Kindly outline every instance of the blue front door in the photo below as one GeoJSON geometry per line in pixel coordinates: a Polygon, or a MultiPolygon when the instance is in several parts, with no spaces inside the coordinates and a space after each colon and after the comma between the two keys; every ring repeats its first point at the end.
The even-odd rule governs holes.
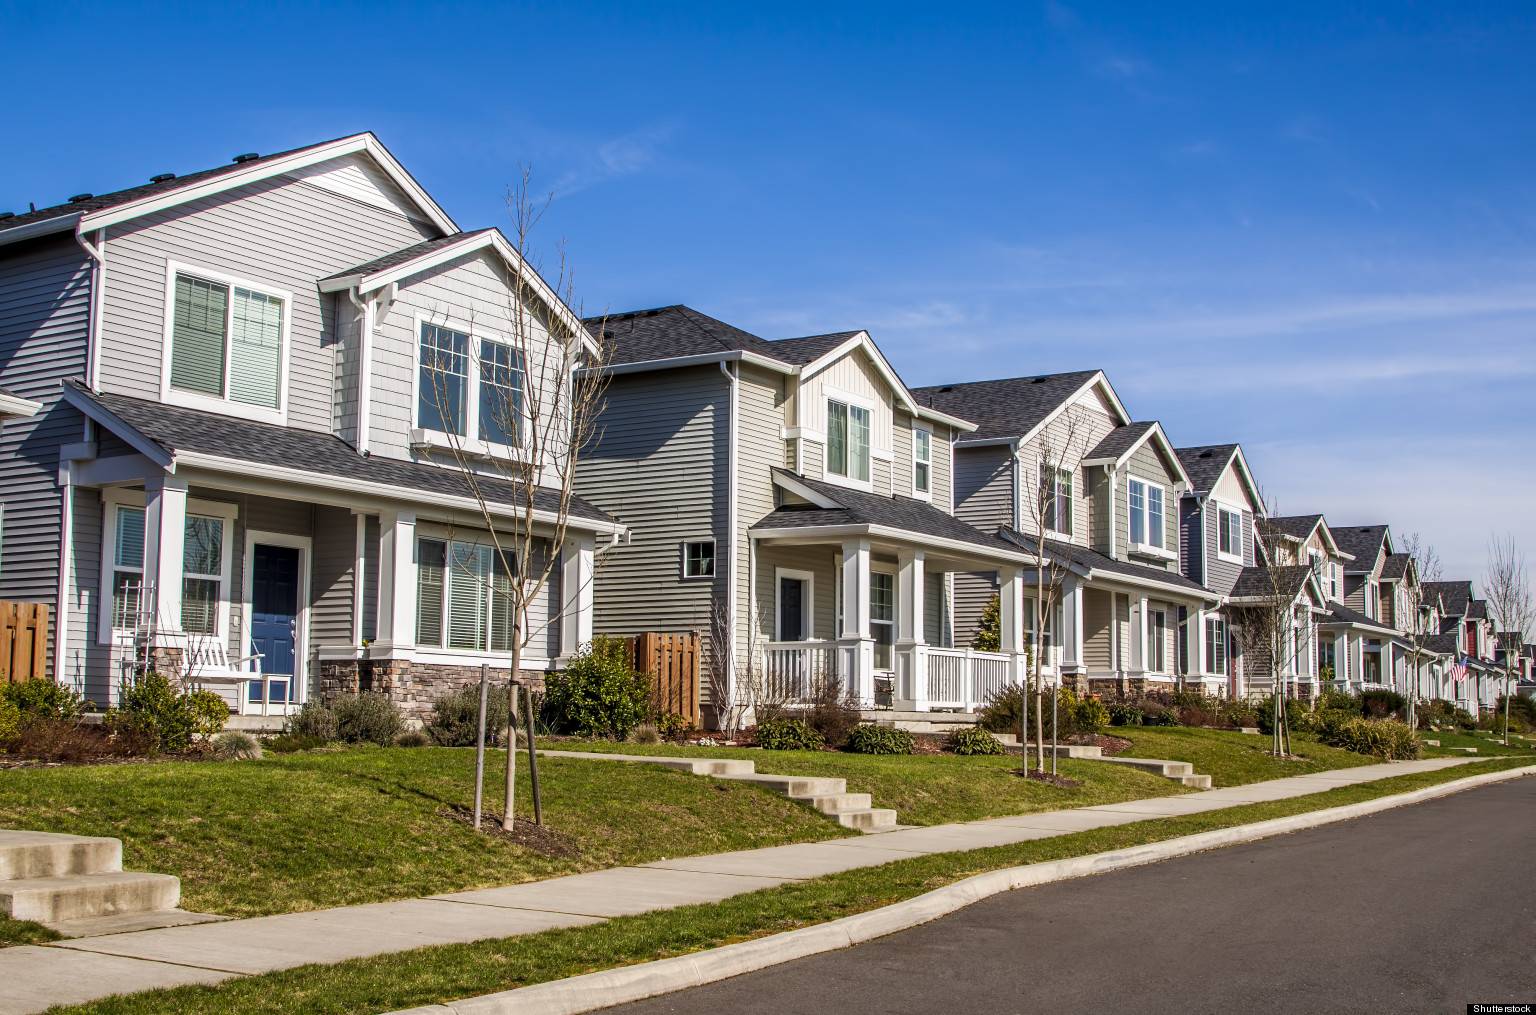
{"type": "MultiPolygon", "coordinates": [[[[294,677],[296,673],[296,638],[299,597],[299,549],[291,547],[258,544],[254,548],[252,559],[252,582],[251,625],[252,651],[261,655],[260,668],[266,679],[265,704],[285,705],[294,701],[294,677]]],[[[252,682],[248,687],[249,701],[253,704],[264,703],[263,682],[252,682]]]]}

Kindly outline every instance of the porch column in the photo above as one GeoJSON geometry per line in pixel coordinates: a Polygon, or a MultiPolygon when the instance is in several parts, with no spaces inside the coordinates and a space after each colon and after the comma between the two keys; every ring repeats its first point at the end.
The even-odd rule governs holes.
{"type": "Polygon", "coordinates": [[[1082,669],[1083,591],[1080,581],[1075,575],[1068,575],[1061,584],[1063,629],[1058,635],[1061,647],[1060,674],[1076,673],[1082,669]]]}
{"type": "Polygon", "coordinates": [[[999,650],[1010,657],[1009,668],[1014,680],[1022,685],[1027,681],[1028,675],[1025,671],[1024,650],[1024,634],[1027,624],[1025,609],[1023,571],[1017,567],[1000,571],[1000,601],[999,606],[1000,628],[999,650]]]}
{"type": "Polygon", "coordinates": [[[366,588],[366,536],[368,514],[354,509],[355,537],[353,572],[352,636],[351,642],[354,648],[361,648],[364,638],[364,623],[366,588]]]}
{"type": "Polygon", "coordinates": [[[561,582],[560,653],[562,660],[569,659],[592,641],[595,541],[592,535],[580,535],[566,538],[561,550],[561,582]]]}
{"type": "Polygon", "coordinates": [[[1150,668],[1147,663],[1149,642],[1148,621],[1148,598],[1143,595],[1136,598],[1136,614],[1133,620],[1134,640],[1133,653],[1134,651],[1133,666],[1141,675],[1147,673],[1150,668]]]}
{"type": "Polygon", "coordinates": [[[870,618],[870,542],[864,539],[850,539],[843,544],[842,575],[843,629],[840,633],[846,660],[849,686],[861,703],[869,706],[874,704],[874,657],[870,618]]]}
{"type": "Polygon", "coordinates": [[[1190,654],[1188,672],[1202,679],[1206,673],[1206,627],[1207,611],[1202,607],[1197,607],[1192,616],[1193,629],[1189,635],[1190,654]]]}
{"type": "Polygon", "coordinates": [[[380,513],[380,531],[377,627],[377,641],[385,651],[413,648],[415,640],[416,594],[415,538],[416,516],[412,510],[385,510],[380,513]]]}
{"type": "Polygon", "coordinates": [[[925,552],[918,550],[905,550],[898,555],[897,589],[898,621],[896,636],[898,665],[904,672],[898,672],[900,683],[895,697],[910,700],[913,711],[926,711],[928,707],[927,672],[927,647],[925,639],[925,601],[926,585],[925,552]]]}
{"type": "Polygon", "coordinates": [[[187,489],[186,481],[179,476],[160,474],[146,480],[146,498],[143,579],[146,587],[146,598],[153,608],[152,628],[156,646],[178,645],[181,632],[181,616],[187,489]]]}

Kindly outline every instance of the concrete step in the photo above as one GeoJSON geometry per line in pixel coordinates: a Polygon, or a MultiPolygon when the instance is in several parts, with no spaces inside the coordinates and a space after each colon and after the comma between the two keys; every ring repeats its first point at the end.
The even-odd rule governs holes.
{"type": "Polygon", "coordinates": [[[22,879],[33,879],[75,874],[87,874],[120,871],[122,850],[120,841],[114,838],[81,836],[20,830],[0,830],[0,882],[22,879]]]}
{"type": "Polygon", "coordinates": [[[865,832],[886,831],[891,830],[896,826],[897,811],[881,807],[839,812],[835,817],[840,825],[865,832]]]}
{"type": "Polygon", "coordinates": [[[53,922],[44,925],[67,938],[83,938],[223,921],[231,918],[210,914],[194,913],[178,909],[170,909],[144,912],[126,913],[53,922]]]}
{"type": "Polygon", "coordinates": [[[14,918],[45,923],[55,923],[127,913],[175,909],[179,900],[179,879],[171,875],[119,871],[87,874],[74,874],[0,882],[0,911],[14,918]]]}
{"type": "Polygon", "coordinates": [[[1102,761],[1140,769],[1175,780],[1194,774],[1193,766],[1186,762],[1118,756],[1102,757],[1102,761]]]}
{"type": "Polygon", "coordinates": [[[872,796],[867,793],[843,793],[834,795],[799,798],[808,803],[823,814],[833,815],[849,811],[864,810],[872,808],[872,796]]]}
{"type": "Polygon", "coordinates": [[[758,773],[741,775],[733,774],[720,774],[716,777],[756,784],[796,799],[838,795],[846,792],[846,781],[840,778],[794,776],[758,773]]]}
{"type": "MultiPolygon", "coordinates": [[[[1046,751],[1048,755],[1054,751],[1056,757],[1098,760],[1102,759],[1102,748],[1096,745],[1046,744],[1046,751]]],[[[1019,745],[1019,740],[1016,734],[994,733],[993,736],[1006,747],[1017,749],[1019,745]]],[[[1038,749],[1032,742],[1028,748],[1032,753],[1038,749]]]]}
{"type": "Polygon", "coordinates": [[[650,764],[698,775],[725,777],[751,776],[755,771],[755,762],[748,760],[614,754],[603,752],[580,752],[574,751],[540,750],[539,755],[558,758],[568,758],[650,764]]]}
{"type": "Polygon", "coordinates": [[[1191,774],[1180,777],[1180,781],[1184,786],[1203,790],[1212,788],[1212,776],[1205,774],[1191,774]]]}

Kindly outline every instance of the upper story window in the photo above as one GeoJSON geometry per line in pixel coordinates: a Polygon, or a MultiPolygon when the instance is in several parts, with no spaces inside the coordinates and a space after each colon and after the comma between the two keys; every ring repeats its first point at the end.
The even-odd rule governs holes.
{"type": "Polygon", "coordinates": [[[913,493],[918,496],[930,496],[932,491],[932,433],[926,429],[914,428],[913,433],[913,493]]]}
{"type": "Polygon", "coordinates": [[[1164,502],[1165,493],[1162,487],[1137,478],[1130,478],[1128,484],[1130,541],[1133,547],[1166,550],[1164,502]]]}
{"type": "Polygon", "coordinates": [[[1380,612],[1380,590],[1376,582],[1371,581],[1366,584],[1364,601],[1365,613],[1369,619],[1377,619],[1380,612]]]}
{"type": "Polygon", "coordinates": [[[1238,562],[1243,561],[1242,516],[1241,512],[1218,505],[1218,534],[1217,547],[1219,556],[1238,562]]]}
{"type": "Polygon", "coordinates": [[[712,578],[715,574],[715,540],[687,542],[683,544],[683,578],[712,578]]]}
{"type": "Polygon", "coordinates": [[[425,431],[502,446],[521,447],[524,433],[526,371],[523,354],[508,344],[484,337],[475,340],[467,332],[422,320],[420,325],[415,426],[425,431]]]}
{"type": "Polygon", "coordinates": [[[478,652],[509,652],[514,637],[515,619],[510,574],[493,546],[469,541],[422,538],[417,541],[417,643],[422,646],[478,652]]]}
{"type": "Polygon", "coordinates": [[[1046,530],[1071,540],[1073,528],[1073,476],[1072,471],[1041,463],[1041,499],[1044,510],[1042,519],[1046,530]]]}
{"type": "Polygon", "coordinates": [[[287,295],[214,274],[170,266],[166,325],[168,354],[165,358],[162,394],[167,402],[241,415],[270,422],[282,422],[285,392],[286,335],[290,301],[287,295]]]}
{"type": "Polygon", "coordinates": [[[862,483],[870,482],[871,444],[871,412],[869,408],[833,399],[827,399],[827,434],[826,473],[862,483]]]}

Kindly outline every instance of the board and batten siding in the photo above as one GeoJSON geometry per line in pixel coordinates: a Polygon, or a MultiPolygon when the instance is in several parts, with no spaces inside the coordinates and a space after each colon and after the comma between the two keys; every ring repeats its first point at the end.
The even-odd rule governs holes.
{"type": "MultiPolygon", "coordinates": [[[[61,598],[58,587],[62,500],[58,481],[60,445],[83,439],[81,414],[61,401],[61,381],[85,376],[91,293],[91,264],[71,235],[38,239],[7,249],[0,259],[0,387],[43,404],[36,416],[9,420],[0,431],[0,497],[5,505],[0,538],[0,599],[41,602],[56,608],[61,598]]],[[[53,667],[53,639],[58,623],[50,622],[48,666],[53,667]]]]}
{"type": "MultiPolygon", "coordinates": [[[[434,235],[432,228],[396,211],[366,203],[315,182],[283,176],[271,178],[111,227],[107,232],[107,265],[103,307],[100,376],[102,390],[159,400],[167,304],[167,262],[226,275],[289,294],[287,426],[331,432],[335,421],[335,345],[339,338],[334,297],[319,293],[316,281],[434,235]]],[[[334,161],[338,172],[367,159],[358,154],[334,161]]]]}
{"type": "MultiPolygon", "coordinates": [[[[893,452],[893,393],[889,385],[876,369],[866,353],[861,350],[854,350],[815,374],[800,381],[795,399],[798,422],[787,424],[808,428],[824,434],[827,428],[826,400],[835,391],[850,395],[871,407],[871,447],[876,451],[893,452]]],[[[785,413],[781,399],[779,419],[785,419],[785,413]]]]}
{"type": "Polygon", "coordinates": [[[597,560],[594,582],[594,633],[609,635],[631,635],[644,632],[701,632],[708,642],[713,601],[726,593],[726,447],[730,388],[718,368],[712,365],[660,372],[614,376],[607,389],[596,442],[578,460],[577,493],[630,528],[629,540],[604,552],[597,560]],[[685,541],[716,539],[716,577],[712,580],[682,578],[682,547],[685,541]]]}

